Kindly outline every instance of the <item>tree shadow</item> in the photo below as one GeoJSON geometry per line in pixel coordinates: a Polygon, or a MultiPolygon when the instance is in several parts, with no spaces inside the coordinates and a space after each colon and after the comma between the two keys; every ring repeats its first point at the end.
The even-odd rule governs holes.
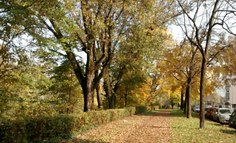
{"type": "Polygon", "coordinates": [[[172,127],[168,126],[165,126],[157,125],[154,125],[150,126],[146,126],[152,128],[167,129],[170,129],[172,127]]]}
{"type": "Polygon", "coordinates": [[[236,135],[236,130],[231,130],[225,129],[221,129],[221,133],[222,132],[226,134],[236,135]]]}
{"type": "Polygon", "coordinates": [[[151,111],[150,111],[142,113],[135,114],[135,115],[142,116],[170,116],[171,112],[171,110],[153,110],[151,111]]]}
{"type": "Polygon", "coordinates": [[[216,126],[221,126],[223,125],[215,121],[209,120],[211,122],[209,124],[216,126]]]}

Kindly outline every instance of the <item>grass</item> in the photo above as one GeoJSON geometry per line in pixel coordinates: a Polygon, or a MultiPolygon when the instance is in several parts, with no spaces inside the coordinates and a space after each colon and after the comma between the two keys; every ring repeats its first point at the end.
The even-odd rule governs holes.
{"type": "Polygon", "coordinates": [[[236,130],[228,127],[228,125],[222,125],[216,122],[206,120],[205,123],[205,128],[200,130],[199,125],[199,119],[198,119],[196,114],[193,114],[194,117],[188,119],[183,115],[182,111],[176,110],[174,110],[171,114],[172,116],[170,125],[171,127],[171,131],[172,143],[236,143],[236,130]]]}

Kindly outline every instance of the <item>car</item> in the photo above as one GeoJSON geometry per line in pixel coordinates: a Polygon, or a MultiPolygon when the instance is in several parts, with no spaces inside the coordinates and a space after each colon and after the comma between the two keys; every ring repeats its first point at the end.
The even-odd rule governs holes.
{"type": "Polygon", "coordinates": [[[229,127],[235,128],[236,130],[236,111],[235,109],[231,115],[230,114],[229,123],[229,127]]]}
{"type": "Polygon", "coordinates": [[[212,112],[212,120],[215,121],[219,121],[218,114],[218,109],[220,108],[215,108],[212,112]]]}
{"type": "Polygon", "coordinates": [[[199,105],[195,105],[192,110],[195,112],[200,112],[200,108],[199,105]]]}
{"type": "Polygon", "coordinates": [[[205,110],[206,114],[205,112],[205,117],[208,119],[213,120],[213,115],[217,110],[217,108],[215,107],[209,107],[211,108],[206,108],[205,110]]]}
{"type": "Polygon", "coordinates": [[[228,108],[219,108],[218,111],[218,121],[223,124],[230,122],[229,121],[230,116],[231,114],[231,110],[228,108]]]}

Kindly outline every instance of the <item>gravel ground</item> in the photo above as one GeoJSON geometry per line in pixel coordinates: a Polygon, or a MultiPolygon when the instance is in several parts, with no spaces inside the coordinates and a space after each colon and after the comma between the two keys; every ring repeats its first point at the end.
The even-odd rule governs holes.
{"type": "Polygon", "coordinates": [[[82,134],[77,136],[77,138],[67,142],[68,143],[168,143],[171,141],[170,134],[169,119],[168,117],[170,113],[170,110],[164,110],[151,115],[136,115],[119,120],[111,122],[107,124],[102,125],[96,128],[90,130],[82,134]]]}

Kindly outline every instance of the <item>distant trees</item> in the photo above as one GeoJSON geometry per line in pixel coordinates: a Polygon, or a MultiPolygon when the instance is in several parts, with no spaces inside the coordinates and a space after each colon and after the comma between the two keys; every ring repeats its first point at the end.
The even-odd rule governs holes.
{"type": "Polygon", "coordinates": [[[164,54],[165,59],[164,60],[159,66],[162,70],[162,74],[165,74],[167,81],[169,77],[170,79],[170,85],[172,85],[173,89],[180,89],[180,90],[182,97],[181,103],[183,107],[183,97],[185,94],[185,106],[184,108],[187,114],[186,114],[189,119],[191,116],[191,102],[190,98],[191,94],[191,90],[197,90],[196,85],[198,82],[197,74],[198,76],[200,73],[200,68],[199,61],[200,61],[198,49],[190,45],[187,41],[183,41],[180,45],[176,45],[176,46],[170,49],[165,51],[164,54]],[[173,82],[174,79],[177,82],[173,82]]]}

